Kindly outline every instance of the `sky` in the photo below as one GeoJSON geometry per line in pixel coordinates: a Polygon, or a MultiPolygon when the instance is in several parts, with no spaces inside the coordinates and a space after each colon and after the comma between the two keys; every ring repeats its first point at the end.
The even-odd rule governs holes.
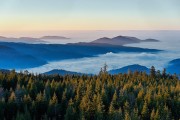
{"type": "Polygon", "coordinates": [[[180,0],[0,0],[0,33],[10,32],[14,32],[33,31],[40,31],[73,30],[180,30],[180,0]]]}

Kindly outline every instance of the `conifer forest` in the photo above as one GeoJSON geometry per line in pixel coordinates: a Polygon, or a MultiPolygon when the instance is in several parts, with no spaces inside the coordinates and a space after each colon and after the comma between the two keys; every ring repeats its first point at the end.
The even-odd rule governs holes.
{"type": "Polygon", "coordinates": [[[98,75],[67,75],[63,76],[59,75],[54,75],[32,74],[25,72],[18,73],[13,70],[9,72],[0,72],[0,120],[180,120],[180,82],[177,76],[169,74],[164,70],[162,72],[156,71],[154,67],[152,67],[149,75],[144,72],[132,72],[130,71],[126,74],[109,75],[105,68],[100,71],[98,75]]]}

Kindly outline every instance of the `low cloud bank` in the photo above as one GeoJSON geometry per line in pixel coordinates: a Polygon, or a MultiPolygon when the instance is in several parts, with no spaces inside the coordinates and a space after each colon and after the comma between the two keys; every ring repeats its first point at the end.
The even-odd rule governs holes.
{"type": "Polygon", "coordinates": [[[50,62],[47,64],[39,67],[28,69],[29,72],[38,73],[42,73],[55,69],[63,69],[65,70],[78,72],[87,73],[97,74],[102,66],[106,63],[108,64],[108,70],[110,70],[120,68],[129,65],[133,64],[137,64],[145,66],[149,68],[153,65],[154,67],[155,65],[156,69],[162,70],[163,68],[167,66],[168,62],[172,60],[173,59],[177,59],[175,58],[180,57],[180,55],[178,56],[177,52],[165,51],[163,52],[159,52],[158,54],[146,53],[112,53],[112,52],[97,56],[97,57],[86,58],[76,59],[63,60],[61,61],[50,62]]]}

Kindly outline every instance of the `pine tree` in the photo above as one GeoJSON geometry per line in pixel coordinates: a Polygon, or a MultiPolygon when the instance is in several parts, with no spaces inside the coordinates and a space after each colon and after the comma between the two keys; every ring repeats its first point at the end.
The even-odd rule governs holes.
{"type": "Polygon", "coordinates": [[[39,93],[38,93],[36,97],[35,106],[37,111],[36,114],[37,118],[35,119],[41,119],[43,115],[44,115],[47,110],[47,107],[48,105],[45,98],[45,94],[39,93]]]}
{"type": "Polygon", "coordinates": [[[24,104],[29,108],[31,104],[32,101],[30,95],[29,97],[29,93],[28,95],[24,95],[23,100],[24,104]]]}
{"type": "Polygon", "coordinates": [[[145,120],[149,118],[149,112],[147,102],[145,100],[142,111],[141,112],[142,118],[145,120]]]}
{"type": "Polygon", "coordinates": [[[9,101],[14,101],[15,103],[16,97],[16,96],[14,92],[15,91],[11,92],[11,94],[9,98],[9,101]]]}
{"type": "Polygon", "coordinates": [[[8,109],[7,107],[8,111],[5,112],[9,113],[7,115],[8,118],[7,119],[15,117],[15,116],[17,113],[16,114],[17,110],[16,97],[14,91],[12,91],[10,97],[9,96],[8,107],[7,105],[8,109]]]}
{"type": "Polygon", "coordinates": [[[58,99],[55,93],[54,93],[52,98],[49,103],[51,105],[57,105],[58,101],[58,99]]]}
{"type": "Polygon", "coordinates": [[[155,78],[156,74],[156,71],[154,66],[152,66],[150,70],[150,76],[153,78],[155,78]]]}
{"type": "MultiPolygon", "coordinates": [[[[106,106],[108,106],[109,102],[108,104],[108,97],[106,91],[107,90],[103,87],[101,92],[103,104],[106,106]]],[[[105,109],[106,109],[106,108],[105,107],[105,109]]]]}
{"type": "Polygon", "coordinates": [[[155,115],[156,115],[154,108],[151,113],[150,120],[154,120],[155,119],[155,115]]]}
{"type": "Polygon", "coordinates": [[[139,120],[138,113],[138,108],[134,108],[133,113],[133,120],[139,120]]]}
{"type": "Polygon", "coordinates": [[[103,118],[104,111],[104,107],[101,95],[99,94],[98,93],[96,104],[97,102],[96,115],[96,119],[98,120],[102,120],[103,118]]]}
{"type": "Polygon", "coordinates": [[[118,98],[116,90],[115,92],[112,99],[112,103],[115,109],[119,108],[118,107],[118,102],[117,104],[118,100],[118,98]]]}
{"type": "Polygon", "coordinates": [[[165,78],[166,78],[166,69],[164,68],[162,72],[162,77],[165,78]]]}
{"type": "Polygon", "coordinates": [[[130,113],[130,109],[129,102],[127,100],[124,105],[124,110],[126,113],[130,113]]]}
{"type": "Polygon", "coordinates": [[[129,114],[129,112],[125,112],[125,120],[131,120],[131,118],[129,114]]]}
{"type": "Polygon", "coordinates": [[[63,92],[61,103],[60,105],[61,105],[60,113],[62,117],[64,117],[67,107],[68,103],[67,94],[67,90],[66,88],[63,92]]]}
{"type": "Polygon", "coordinates": [[[71,98],[68,104],[67,110],[66,111],[65,118],[63,119],[68,120],[75,120],[76,118],[75,113],[76,115],[75,110],[73,106],[74,104],[71,98]]]}
{"type": "Polygon", "coordinates": [[[55,93],[54,93],[52,97],[49,102],[48,111],[49,116],[52,118],[52,117],[55,118],[57,117],[58,111],[58,99],[55,93]]]}
{"type": "Polygon", "coordinates": [[[165,104],[163,111],[162,119],[163,118],[165,120],[170,120],[170,113],[171,113],[166,105],[165,104]]]}
{"type": "Polygon", "coordinates": [[[119,117],[118,115],[118,119],[122,120],[123,118],[123,113],[121,108],[119,108],[118,113],[119,117]]]}
{"type": "Polygon", "coordinates": [[[114,115],[115,111],[114,105],[112,104],[114,104],[113,101],[112,101],[109,108],[109,112],[108,115],[110,119],[112,119],[114,115]]]}
{"type": "Polygon", "coordinates": [[[155,117],[154,115],[154,120],[159,120],[160,119],[159,110],[158,108],[156,111],[155,117]]]}
{"type": "Polygon", "coordinates": [[[93,111],[92,106],[92,105],[91,101],[90,101],[88,96],[86,94],[82,99],[80,103],[80,111],[81,117],[84,116],[87,120],[89,118],[90,119],[92,111],[93,111]]]}
{"type": "Polygon", "coordinates": [[[103,73],[107,74],[107,70],[108,66],[105,62],[103,69],[103,73]]]}

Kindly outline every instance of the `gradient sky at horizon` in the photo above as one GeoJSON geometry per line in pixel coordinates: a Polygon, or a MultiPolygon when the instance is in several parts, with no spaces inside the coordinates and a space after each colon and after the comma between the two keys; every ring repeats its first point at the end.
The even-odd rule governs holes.
{"type": "Polygon", "coordinates": [[[180,0],[0,0],[0,32],[17,31],[32,31],[55,30],[180,30],[180,0]]]}

